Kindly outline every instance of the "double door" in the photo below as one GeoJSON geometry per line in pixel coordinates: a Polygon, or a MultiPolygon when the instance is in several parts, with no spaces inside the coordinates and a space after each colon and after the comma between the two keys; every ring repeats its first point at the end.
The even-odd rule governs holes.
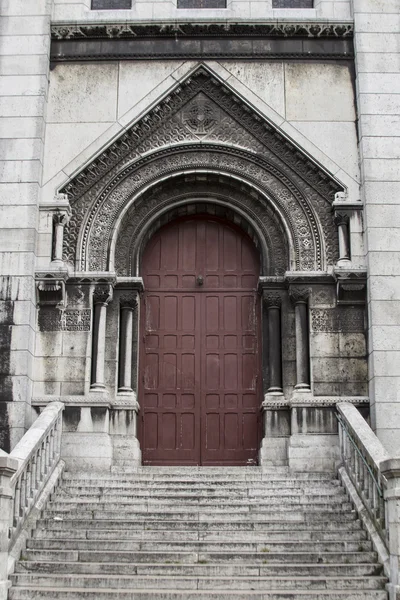
{"type": "Polygon", "coordinates": [[[260,438],[261,377],[259,297],[256,292],[259,268],[258,253],[247,236],[231,225],[208,217],[181,219],[162,228],[149,243],[141,260],[145,289],[141,314],[140,388],[139,401],[142,407],[141,438],[144,464],[174,465],[242,465],[256,462],[260,438]]]}

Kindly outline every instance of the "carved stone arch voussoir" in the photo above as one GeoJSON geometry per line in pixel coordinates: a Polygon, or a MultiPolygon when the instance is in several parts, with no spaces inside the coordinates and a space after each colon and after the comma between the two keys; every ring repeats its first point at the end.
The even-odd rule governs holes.
{"type": "Polygon", "coordinates": [[[283,275],[290,265],[290,249],[285,231],[277,215],[258,193],[241,183],[218,174],[191,174],[167,180],[152,188],[136,200],[127,211],[119,227],[115,240],[115,249],[111,251],[111,265],[118,275],[125,276],[139,275],[140,256],[149,239],[158,229],[173,219],[196,214],[206,214],[233,222],[251,237],[261,256],[262,275],[283,275]]]}
{"type": "MultiPolygon", "coordinates": [[[[261,157],[252,155],[247,151],[210,144],[192,144],[179,148],[161,150],[131,164],[105,187],[101,193],[95,198],[86,214],[81,215],[82,227],[67,232],[64,249],[67,259],[73,256],[77,247],[80,262],[78,267],[82,270],[107,270],[109,266],[109,254],[110,242],[117,227],[117,223],[134,198],[163,178],[171,178],[186,172],[198,171],[221,173],[241,180],[251,187],[260,191],[269,201],[271,208],[278,214],[293,245],[294,263],[291,267],[297,270],[321,270],[325,268],[318,216],[310,201],[300,192],[295,183],[275,166],[270,164],[261,157]]],[[[268,201],[266,200],[263,208],[262,204],[252,207],[261,219],[268,201]]],[[[323,233],[334,238],[334,224],[332,219],[332,230],[323,233]]],[[[321,206],[327,213],[327,203],[322,199],[321,206]]]]}
{"type": "Polygon", "coordinates": [[[79,270],[105,270],[108,265],[110,241],[131,201],[160,179],[193,169],[221,173],[242,179],[265,195],[283,223],[288,237],[294,243],[294,268],[304,270],[324,270],[337,259],[336,227],[333,221],[332,208],[335,193],[343,191],[343,186],[321,166],[295,144],[275,125],[237,95],[235,91],[217,77],[206,66],[201,66],[181,81],[138,121],[134,123],[86,166],[59,191],[68,195],[72,210],[71,220],[65,227],[63,256],[65,261],[79,270]]]}

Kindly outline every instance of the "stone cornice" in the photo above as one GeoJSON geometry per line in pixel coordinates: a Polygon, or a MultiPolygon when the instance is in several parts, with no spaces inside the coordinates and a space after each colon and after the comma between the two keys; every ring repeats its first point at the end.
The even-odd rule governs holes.
{"type": "Polygon", "coordinates": [[[52,40],[99,39],[175,38],[222,37],[261,37],[296,38],[334,38],[345,39],[353,37],[354,26],[352,21],[337,22],[303,21],[297,22],[270,20],[250,22],[230,21],[225,20],[208,22],[204,21],[191,22],[175,21],[146,22],[82,23],[54,23],[51,28],[52,40]]]}
{"type": "Polygon", "coordinates": [[[53,24],[51,30],[52,40],[50,61],[52,66],[59,62],[78,61],[113,60],[204,59],[234,58],[312,60],[352,60],[354,55],[353,40],[354,28],[352,22],[330,23],[314,21],[307,22],[263,21],[253,23],[224,20],[224,21],[190,23],[186,21],[142,23],[138,22],[112,23],[61,23],[53,24]]]}

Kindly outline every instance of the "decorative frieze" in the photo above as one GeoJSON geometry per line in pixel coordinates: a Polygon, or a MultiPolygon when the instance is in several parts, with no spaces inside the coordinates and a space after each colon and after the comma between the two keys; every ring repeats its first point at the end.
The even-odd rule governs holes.
{"type": "Polygon", "coordinates": [[[363,308],[353,307],[341,307],[339,308],[323,308],[325,309],[315,308],[311,309],[311,327],[314,332],[341,332],[346,333],[355,332],[364,332],[365,326],[364,320],[365,318],[365,312],[363,308]]]}
{"type": "Polygon", "coordinates": [[[58,309],[54,307],[46,306],[39,308],[38,320],[39,330],[43,332],[56,331],[90,331],[91,327],[91,309],[58,309]]]}

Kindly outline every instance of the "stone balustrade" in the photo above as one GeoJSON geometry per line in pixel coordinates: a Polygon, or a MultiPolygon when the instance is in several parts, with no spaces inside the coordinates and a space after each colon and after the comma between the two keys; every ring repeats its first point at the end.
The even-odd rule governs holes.
{"type": "Polygon", "coordinates": [[[8,586],[8,562],[9,553],[16,541],[29,515],[60,459],[61,450],[62,412],[65,406],[60,402],[52,402],[45,409],[9,455],[0,449],[0,600],[7,600],[8,586]]]}
{"type": "MultiPolygon", "coordinates": [[[[373,523],[375,529],[388,552],[389,559],[387,567],[389,600],[397,600],[400,596],[399,574],[400,560],[400,457],[391,457],[355,406],[348,403],[337,404],[337,416],[339,423],[339,438],[342,464],[345,471],[356,491],[359,499],[373,523]]],[[[379,550],[379,541],[365,522],[375,546],[379,550]]],[[[346,478],[342,478],[343,483],[349,488],[346,478]]],[[[355,507],[360,514],[359,506],[355,507]]]]}

